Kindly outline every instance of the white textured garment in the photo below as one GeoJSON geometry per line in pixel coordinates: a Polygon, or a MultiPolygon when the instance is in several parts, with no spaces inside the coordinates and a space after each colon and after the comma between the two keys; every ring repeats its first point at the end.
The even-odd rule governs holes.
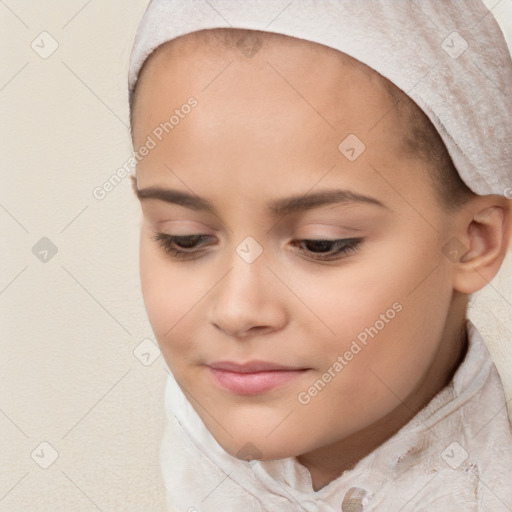
{"type": "Polygon", "coordinates": [[[512,508],[512,431],[507,414],[506,402],[500,377],[480,333],[468,319],[468,351],[449,384],[393,436],[349,470],[317,492],[313,490],[309,471],[292,457],[278,460],[248,462],[231,456],[217,443],[191,405],[173,377],[169,375],[165,392],[166,430],[161,445],[160,462],[167,493],[168,510],[174,512],[421,512],[510,512],[512,508]]]}
{"type": "Polygon", "coordinates": [[[381,74],[412,98],[426,114],[439,133],[461,177],[472,191],[479,195],[492,194],[512,196],[512,61],[506,41],[496,20],[481,0],[202,0],[152,0],[138,27],[132,51],[128,78],[129,92],[133,93],[139,73],[145,61],[158,46],[181,35],[204,29],[225,27],[259,30],[278,33],[322,44],[348,54],[381,74]]]}

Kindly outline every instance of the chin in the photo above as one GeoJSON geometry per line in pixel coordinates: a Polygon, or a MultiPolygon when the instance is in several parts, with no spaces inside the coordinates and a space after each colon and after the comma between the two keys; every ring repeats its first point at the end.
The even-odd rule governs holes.
{"type": "Polygon", "coordinates": [[[304,447],[290,445],[284,443],[284,439],[277,438],[271,441],[263,435],[257,436],[244,435],[239,437],[231,438],[225,443],[217,439],[217,441],[225,451],[234,457],[243,460],[267,460],[282,459],[298,455],[303,451],[304,447]]]}

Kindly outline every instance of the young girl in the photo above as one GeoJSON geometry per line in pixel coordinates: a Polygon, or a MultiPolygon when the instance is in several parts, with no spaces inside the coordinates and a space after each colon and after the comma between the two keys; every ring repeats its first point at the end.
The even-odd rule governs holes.
{"type": "Polygon", "coordinates": [[[481,336],[466,315],[469,296],[484,287],[497,273],[505,257],[511,236],[512,134],[512,64],[505,41],[494,18],[479,1],[426,1],[342,0],[246,1],[152,0],[140,25],[133,49],[129,79],[133,143],[138,163],[133,185],[143,211],[140,245],[141,284],[148,316],[170,372],[166,392],[168,422],[160,456],[170,511],[512,511],[512,436],[502,384],[481,336]]]}

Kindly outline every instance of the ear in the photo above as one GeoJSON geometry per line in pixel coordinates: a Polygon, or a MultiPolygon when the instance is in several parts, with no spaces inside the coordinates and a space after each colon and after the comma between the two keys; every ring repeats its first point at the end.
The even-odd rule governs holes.
{"type": "Polygon", "coordinates": [[[458,233],[455,238],[461,251],[459,258],[451,259],[455,266],[454,273],[454,288],[462,293],[471,294],[481,289],[493,279],[498,272],[507,253],[512,236],[512,201],[502,196],[496,195],[486,195],[473,198],[467,207],[463,207],[458,233]]]}

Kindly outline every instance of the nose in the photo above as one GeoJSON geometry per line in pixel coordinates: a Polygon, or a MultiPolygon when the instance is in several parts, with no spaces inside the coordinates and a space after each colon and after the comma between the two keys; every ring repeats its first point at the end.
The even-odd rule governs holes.
{"type": "Polygon", "coordinates": [[[267,266],[267,261],[261,256],[250,263],[246,261],[234,251],[229,271],[221,279],[212,291],[208,319],[213,326],[228,335],[239,338],[244,338],[254,335],[261,335],[281,329],[286,323],[287,317],[283,294],[282,285],[267,266]]]}

